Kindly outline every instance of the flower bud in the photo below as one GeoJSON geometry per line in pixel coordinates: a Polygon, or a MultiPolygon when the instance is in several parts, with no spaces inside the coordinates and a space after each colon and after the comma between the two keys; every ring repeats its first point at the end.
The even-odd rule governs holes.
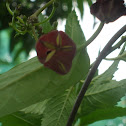
{"type": "Polygon", "coordinates": [[[90,9],[91,13],[92,14],[97,17],[97,18],[103,22],[107,23],[112,22],[116,20],[120,17],[124,15],[126,15],[126,8],[124,4],[124,0],[97,0],[96,3],[93,4],[90,9]]]}
{"type": "Polygon", "coordinates": [[[41,63],[45,65],[44,66],[49,68],[62,75],[67,74],[69,72],[72,65],[72,61],[75,55],[76,51],[76,46],[72,40],[72,39],[69,38],[67,34],[61,31],[53,30],[55,31],[50,32],[47,34],[41,36],[38,41],[36,45],[36,49],[38,58],[41,63]]]}

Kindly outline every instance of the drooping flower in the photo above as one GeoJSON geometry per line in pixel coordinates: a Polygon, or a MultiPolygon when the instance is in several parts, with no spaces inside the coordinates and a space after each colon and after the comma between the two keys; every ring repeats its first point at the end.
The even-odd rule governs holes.
{"type": "Polygon", "coordinates": [[[69,72],[72,64],[72,61],[75,55],[76,51],[76,46],[72,40],[72,39],[69,38],[67,34],[61,31],[54,30],[56,31],[49,32],[49,33],[44,35],[40,37],[36,45],[36,49],[38,58],[41,63],[45,65],[44,66],[49,68],[53,70],[58,73],[63,75],[69,72]]]}
{"type": "Polygon", "coordinates": [[[112,22],[116,20],[120,17],[124,15],[126,15],[126,7],[124,3],[124,0],[96,0],[96,3],[93,4],[90,9],[91,13],[92,14],[98,18],[100,20],[105,23],[107,23],[112,22]]]}

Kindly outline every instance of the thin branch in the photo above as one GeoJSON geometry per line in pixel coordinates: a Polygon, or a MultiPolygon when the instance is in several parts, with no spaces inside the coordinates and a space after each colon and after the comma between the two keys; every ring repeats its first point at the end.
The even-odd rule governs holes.
{"type": "Polygon", "coordinates": [[[122,36],[121,40],[115,45],[113,46],[109,52],[110,53],[117,49],[118,47],[119,49],[121,45],[125,42],[126,42],[126,36],[122,36]]]}
{"type": "Polygon", "coordinates": [[[103,28],[104,24],[104,23],[101,22],[99,26],[93,35],[84,43],[77,48],[77,50],[79,50],[83,48],[86,48],[90,43],[91,45],[91,43],[99,34],[103,28]]]}
{"type": "MultiPolygon", "coordinates": [[[[121,46],[120,44],[121,40],[125,40],[125,41],[122,41],[125,42],[121,50],[121,52],[119,53],[119,55],[116,57],[115,58],[105,58],[105,60],[120,60],[121,58],[126,57],[126,52],[124,52],[126,47],[126,42],[125,42],[126,40],[125,40],[126,39],[126,37],[123,37],[124,39],[122,39],[120,40],[119,43],[116,44],[114,47],[116,47],[116,45],[120,45],[121,46]]],[[[110,53],[111,53],[111,51],[113,51],[113,50],[110,50],[110,53]]],[[[116,48],[112,48],[112,49],[116,49],[116,48]]],[[[123,44],[123,43],[122,43],[123,44]]]]}
{"type": "Polygon", "coordinates": [[[87,43],[84,43],[84,46],[87,47],[99,34],[103,28],[104,24],[102,21],[99,26],[92,36],[85,42],[87,43]]]}
{"type": "Polygon", "coordinates": [[[15,17],[23,24],[25,24],[25,22],[23,20],[23,18],[22,20],[19,16],[15,17]]]}
{"type": "Polygon", "coordinates": [[[9,13],[10,13],[13,17],[14,13],[10,8],[9,2],[6,2],[6,6],[9,13]]]}
{"type": "Polygon", "coordinates": [[[34,26],[37,26],[46,22],[51,19],[54,14],[56,9],[54,5],[53,4],[53,8],[51,13],[49,17],[43,21],[38,23],[35,23],[34,26]]]}
{"type": "Polygon", "coordinates": [[[84,83],[83,84],[83,85],[80,91],[75,103],[71,113],[70,115],[66,126],[72,126],[72,124],[73,122],[79,107],[84,96],[86,92],[86,90],[87,90],[90,83],[93,78],[94,75],[99,65],[102,60],[103,59],[107,56],[109,51],[111,48],[111,47],[116,40],[126,31],[126,25],[124,25],[110,40],[104,48],[98,57],[93,66],[89,72],[87,77],[84,83]]]}
{"type": "Polygon", "coordinates": [[[32,16],[31,14],[31,18],[33,16],[34,17],[35,16],[36,17],[46,8],[52,4],[53,4],[54,0],[50,0],[49,2],[45,4],[42,8],[38,9],[32,16]]]}
{"type": "Polygon", "coordinates": [[[38,38],[36,33],[35,32],[35,26],[32,27],[33,36],[36,42],[38,41],[38,38]]]}

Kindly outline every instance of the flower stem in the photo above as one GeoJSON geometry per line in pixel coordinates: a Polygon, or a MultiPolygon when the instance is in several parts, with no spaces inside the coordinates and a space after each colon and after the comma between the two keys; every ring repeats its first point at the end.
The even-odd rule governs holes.
{"type": "Polygon", "coordinates": [[[56,9],[54,5],[51,13],[49,17],[43,21],[38,23],[35,23],[34,26],[37,26],[46,22],[51,19],[54,14],[56,9]]]}
{"type": "Polygon", "coordinates": [[[104,23],[102,21],[99,26],[95,32],[86,42],[87,43],[84,43],[77,48],[77,50],[79,50],[83,48],[85,49],[98,35],[102,29],[104,25],[104,23]]]}
{"type": "Polygon", "coordinates": [[[105,58],[105,60],[120,60],[124,58],[125,56],[126,58],[126,52],[123,51],[125,51],[126,43],[126,42],[125,42],[122,49],[121,50],[120,54],[116,57],[114,58],[105,58]]]}
{"type": "Polygon", "coordinates": [[[104,23],[102,21],[99,26],[95,32],[86,42],[85,44],[84,42],[84,47],[86,47],[98,36],[102,29],[104,25],[104,23]]]}
{"type": "Polygon", "coordinates": [[[35,26],[33,26],[32,28],[33,38],[34,36],[36,43],[38,40],[38,38],[35,32],[35,26]]]}
{"type": "Polygon", "coordinates": [[[10,9],[9,2],[6,2],[6,6],[9,13],[13,16],[14,14],[14,12],[10,9]]]}
{"type": "Polygon", "coordinates": [[[38,15],[46,8],[52,4],[55,0],[50,0],[49,2],[45,4],[42,8],[38,9],[33,15],[30,15],[34,17],[38,17],[38,15]]]}
{"type": "Polygon", "coordinates": [[[113,52],[115,50],[121,46],[125,41],[126,43],[126,36],[122,36],[121,40],[114,46],[112,47],[109,53],[113,52]]]}
{"type": "Polygon", "coordinates": [[[19,16],[15,17],[23,24],[25,24],[25,23],[19,16]]]}

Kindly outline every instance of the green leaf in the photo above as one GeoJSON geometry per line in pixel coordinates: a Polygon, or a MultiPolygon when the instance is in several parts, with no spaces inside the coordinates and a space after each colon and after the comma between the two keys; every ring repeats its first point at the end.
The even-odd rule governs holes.
{"type": "Polygon", "coordinates": [[[82,116],[80,123],[81,121],[81,126],[82,126],[93,123],[94,122],[107,119],[113,119],[117,117],[126,116],[126,108],[123,108],[114,106],[114,107],[107,108],[101,109],[99,109],[95,111],[88,115],[85,115],[83,118],[82,116]]]}
{"type": "Polygon", "coordinates": [[[87,0],[89,7],[93,4],[92,1],[93,0],[87,0]]]}
{"type": "Polygon", "coordinates": [[[65,94],[57,96],[55,96],[48,101],[46,108],[44,114],[45,112],[44,119],[42,121],[42,126],[65,126],[68,119],[70,113],[75,102],[76,97],[75,92],[73,87],[72,87],[66,91],[65,94]]]}
{"type": "Polygon", "coordinates": [[[43,114],[44,110],[45,110],[47,102],[48,102],[48,100],[44,100],[44,101],[34,104],[28,107],[23,109],[24,110],[20,110],[26,113],[31,113],[40,115],[43,114]]]}
{"type": "MultiPolygon", "coordinates": [[[[80,26],[77,18],[76,13],[75,11],[72,11],[69,15],[66,22],[65,31],[69,36],[70,37],[74,40],[75,43],[79,43],[76,45],[78,49],[80,46],[81,45],[86,41],[85,38],[85,37],[82,30],[80,26]]],[[[86,51],[85,52],[86,54],[86,51]]]]}
{"type": "Polygon", "coordinates": [[[35,114],[26,114],[22,112],[18,112],[5,116],[1,118],[0,119],[1,124],[2,122],[2,126],[40,126],[41,124],[41,120],[42,116],[39,116],[35,114]]]}
{"type": "Polygon", "coordinates": [[[2,126],[36,126],[31,124],[30,123],[23,120],[13,115],[10,115],[0,118],[0,122],[2,123],[2,126]]]}
{"type": "MultiPolygon", "coordinates": [[[[49,69],[45,67],[38,61],[37,57],[33,58],[28,61],[21,64],[15,67],[9,71],[1,75],[0,76],[0,117],[17,111],[27,107],[38,102],[43,101],[56,95],[60,95],[64,93],[64,91],[70,87],[70,86],[74,85],[84,77],[87,73],[89,69],[89,58],[86,51],[82,49],[78,50],[72,64],[72,67],[69,73],[65,75],[60,75],[49,69]]],[[[67,21],[66,27],[69,27],[69,24],[71,29],[67,28],[66,30],[67,34],[69,30],[69,34],[78,47],[79,46],[85,42],[82,32],[80,29],[75,12],[72,12],[73,17],[71,18],[75,20],[73,20],[69,17],[67,21]],[[76,25],[71,26],[70,22],[71,23],[76,25]]]]}
{"type": "MultiPolygon", "coordinates": [[[[53,28],[49,22],[49,21],[46,22],[40,25],[42,28],[42,32],[46,33],[50,32],[53,28]]],[[[41,22],[45,20],[46,18],[43,16],[45,15],[39,14],[38,19],[39,22],[41,22]]]]}
{"type": "Polygon", "coordinates": [[[103,84],[109,82],[111,79],[112,81],[113,75],[118,69],[118,67],[117,69],[119,61],[115,61],[103,74],[97,76],[93,79],[91,83],[94,84],[103,84]]]}
{"type": "Polygon", "coordinates": [[[91,113],[98,109],[104,108],[108,108],[112,107],[117,104],[117,102],[125,95],[126,85],[125,87],[126,80],[121,81],[119,82],[112,80],[113,76],[113,74],[117,71],[117,67],[119,62],[117,61],[115,61],[104,73],[98,76],[94,77],[93,81],[92,81],[90,86],[87,91],[83,101],[82,100],[81,109],[80,116],[92,114],[91,113]]]}
{"type": "Polygon", "coordinates": [[[77,0],[78,8],[79,9],[81,14],[81,18],[83,18],[84,11],[84,7],[83,4],[84,0],[77,0]]]}
{"type": "Polygon", "coordinates": [[[108,58],[108,60],[118,60],[116,61],[122,60],[126,62],[126,52],[125,50],[122,54],[114,58],[108,58]]]}
{"type": "Polygon", "coordinates": [[[122,80],[118,82],[119,81],[112,80],[107,83],[101,84],[103,85],[99,84],[100,85],[96,84],[95,86],[95,84],[90,87],[87,91],[84,99],[82,109],[83,107],[83,114],[88,114],[93,112],[94,110],[102,108],[107,108],[112,107],[117,104],[118,101],[125,95],[126,87],[126,80],[122,80]],[[87,110],[88,109],[90,110],[87,110]]]}
{"type": "Polygon", "coordinates": [[[41,126],[41,120],[43,117],[43,115],[41,115],[30,113],[25,113],[21,111],[19,111],[10,115],[14,116],[19,119],[24,121],[25,122],[26,122],[32,125],[33,126],[41,126]]]}

